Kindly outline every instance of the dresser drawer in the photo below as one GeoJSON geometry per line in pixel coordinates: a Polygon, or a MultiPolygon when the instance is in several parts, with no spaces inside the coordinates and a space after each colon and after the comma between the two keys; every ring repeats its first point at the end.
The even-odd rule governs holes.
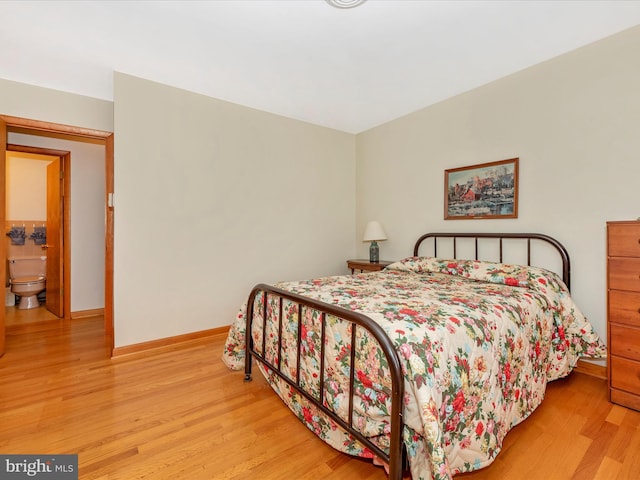
{"type": "Polygon", "coordinates": [[[611,354],[635,360],[640,362],[640,329],[638,328],[624,326],[615,324],[610,324],[610,350],[611,354]]]}
{"type": "Polygon", "coordinates": [[[632,326],[640,327],[640,293],[629,292],[614,290],[610,290],[608,300],[608,317],[610,322],[620,323],[632,326]]]}
{"type": "Polygon", "coordinates": [[[631,393],[640,395],[640,362],[629,360],[611,355],[611,376],[610,380],[612,388],[616,388],[631,393]]]}
{"type": "Polygon", "coordinates": [[[636,257],[640,257],[640,222],[631,222],[622,224],[608,224],[608,256],[636,257]]]}
{"type": "Polygon", "coordinates": [[[640,292],[640,258],[609,258],[608,265],[608,284],[610,289],[633,291],[640,292]]]}

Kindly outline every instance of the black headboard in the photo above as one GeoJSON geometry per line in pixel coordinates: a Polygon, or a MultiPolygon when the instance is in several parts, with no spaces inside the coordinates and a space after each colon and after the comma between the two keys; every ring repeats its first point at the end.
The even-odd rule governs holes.
{"type": "Polygon", "coordinates": [[[531,233],[442,233],[441,232],[423,234],[416,242],[413,255],[417,257],[422,242],[428,239],[433,239],[433,246],[434,256],[437,256],[437,250],[438,244],[437,239],[441,238],[450,239],[453,243],[453,257],[457,259],[457,238],[470,238],[474,239],[475,245],[475,260],[480,260],[478,257],[478,239],[496,239],[499,243],[499,262],[503,262],[503,239],[526,239],[527,259],[527,265],[531,266],[531,240],[539,240],[547,243],[554,247],[562,261],[562,277],[565,284],[570,290],[570,262],[569,255],[565,247],[557,240],[545,234],[531,233]]]}

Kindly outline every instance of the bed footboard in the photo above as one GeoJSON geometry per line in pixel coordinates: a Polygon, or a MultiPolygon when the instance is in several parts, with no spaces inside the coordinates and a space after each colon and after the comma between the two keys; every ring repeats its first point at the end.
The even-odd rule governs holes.
{"type": "Polygon", "coordinates": [[[403,411],[404,381],[401,363],[390,339],[378,324],[365,315],[295,294],[269,285],[260,284],[252,289],[247,304],[246,331],[245,381],[251,381],[252,357],[259,361],[349,433],[367,448],[389,465],[389,479],[394,480],[401,480],[403,472],[403,411]],[[355,363],[355,348],[351,348],[350,357],[350,375],[347,395],[349,400],[348,415],[346,420],[327,407],[324,402],[325,376],[324,362],[326,337],[325,327],[327,314],[355,325],[351,330],[351,345],[356,346],[356,328],[363,328],[374,338],[387,360],[391,377],[391,387],[390,446],[388,454],[354,427],[353,422],[355,363]],[[278,316],[279,322],[275,327],[280,343],[283,337],[283,301],[291,302],[298,310],[297,343],[297,378],[292,379],[281,370],[282,346],[279,342],[275,358],[266,358],[265,353],[267,311],[268,301],[275,300],[279,310],[278,316]],[[319,398],[312,395],[300,385],[301,328],[303,308],[315,310],[321,318],[319,398]],[[254,321],[263,321],[262,348],[254,348],[252,336],[252,326],[254,321]],[[265,301],[257,302],[263,312],[255,312],[256,298],[260,293],[265,301]]]}

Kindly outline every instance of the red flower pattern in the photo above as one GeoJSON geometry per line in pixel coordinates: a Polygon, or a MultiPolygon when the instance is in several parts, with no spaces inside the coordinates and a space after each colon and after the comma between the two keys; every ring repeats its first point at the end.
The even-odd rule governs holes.
{"type": "MultiPolygon", "coordinates": [[[[542,399],[546,382],[567,373],[566,357],[573,358],[583,352],[597,354],[604,350],[591,327],[571,303],[566,289],[557,277],[534,269],[483,262],[450,261],[415,257],[405,261],[378,275],[331,277],[311,281],[279,284],[282,288],[307,296],[323,295],[337,306],[367,312],[379,311],[379,305],[385,304],[381,317],[399,351],[402,365],[410,389],[405,394],[406,411],[420,416],[412,421],[440,434],[435,442],[409,428],[406,438],[410,462],[413,451],[433,451],[426,462],[435,480],[443,480],[452,474],[472,470],[476,464],[487,464],[500,448],[502,439],[514,420],[502,417],[508,406],[518,420],[526,418],[542,399]],[[467,464],[446,457],[450,445],[466,448],[467,464]],[[432,295],[428,309],[423,307],[413,292],[432,295]],[[442,403],[420,404],[418,398],[442,398],[442,403]],[[533,310],[534,320],[526,323],[521,316],[525,310],[533,310]],[[543,305],[550,305],[547,312],[551,317],[543,317],[543,305]],[[432,397],[431,388],[441,393],[441,397],[432,397]],[[498,393],[488,398],[487,391],[498,393]],[[529,288],[512,289],[511,285],[529,288]],[[451,343],[458,338],[464,343],[451,343]]],[[[301,379],[314,397],[319,398],[320,374],[325,378],[324,402],[328,408],[339,409],[346,395],[344,389],[352,367],[357,378],[358,412],[354,419],[359,427],[388,431],[389,379],[387,366],[369,342],[358,333],[356,345],[351,346],[351,329],[327,316],[326,325],[324,373],[320,371],[320,315],[305,312],[301,327],[287,323],[288,318],[297,319],[297,310],[289,307],[283,310],[283,332],[278,331],[278,305],[270,298],[268,304],[268,335],[265,355],[275,359],[279,354],[293,379],[299,366],[301,379]],[[299,365],[295,356],[298,328],[307,347],[299,365]],[[351,350],[356,348],[356,366],[350,364],[351,350]],[[279,342],[288,347],[278,353],[279,342]]],[[[283,399],[310,428],[329,443],[345,452],[362,456],[373,455],[352,438],[342,433],[338,426],[282,383],[279,388],[283,399]]],[[[239,314],[225,345],[225,358],[238,356],[238,364],[244,365],[244,314],[239,314]]],[[[252,336],[259,346],[262,342],[262,332],[254,329],[252,336]]],[[[429,477],[428,473],[414,472],[414,478],[429,477]]]]}

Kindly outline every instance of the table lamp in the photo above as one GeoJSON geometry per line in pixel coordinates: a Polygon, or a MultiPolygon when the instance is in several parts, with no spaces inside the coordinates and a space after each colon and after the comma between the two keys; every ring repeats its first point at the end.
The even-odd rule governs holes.
{"type": "Polygon", "coordinates": [[[377,242],[386,240],[387,238],[386,234],[381,224],[377,221],[370,221],[367,225],[365,229],[363,240],[364,242],[371,241],[370,250],[370,254],[369,258],[370,262],[375,263],[379,263],[379,248],[377,242]]]}

